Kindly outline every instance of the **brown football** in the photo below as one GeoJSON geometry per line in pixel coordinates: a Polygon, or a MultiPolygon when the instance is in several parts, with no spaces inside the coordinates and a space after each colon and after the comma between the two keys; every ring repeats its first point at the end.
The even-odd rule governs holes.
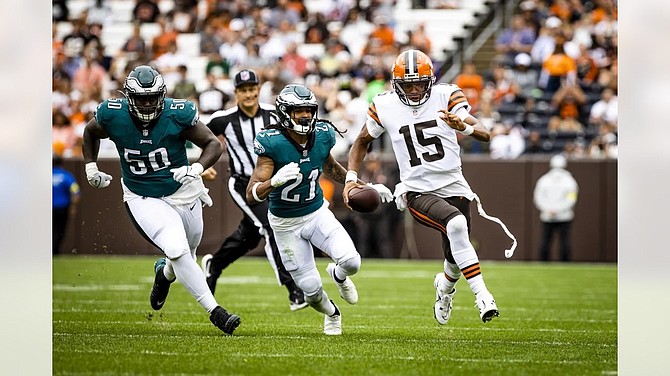
{"type": "Polygon", "coordinates": [[[374,211],[379,207],[381,200],[378,192],[374,188],[367,186],[356,186],[349,191],[349,205],[354,211],[362,213],[370,213],[374,211]]]}

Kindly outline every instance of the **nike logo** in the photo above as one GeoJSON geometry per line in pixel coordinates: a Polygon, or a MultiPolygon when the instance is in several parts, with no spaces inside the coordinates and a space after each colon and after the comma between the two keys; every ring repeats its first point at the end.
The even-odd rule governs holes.
{"type": "Polygon", "coordinates": [[[190,208],[191,212],[195,207],[197,204],[197,202],[193,204],[194,205],[190,208]]]}
{"type": "Polygon", "coordinates": [[[165,300],[161,301],[158,301],[157,304],[158,306],[162,306],[164,304],[165,300]]]}

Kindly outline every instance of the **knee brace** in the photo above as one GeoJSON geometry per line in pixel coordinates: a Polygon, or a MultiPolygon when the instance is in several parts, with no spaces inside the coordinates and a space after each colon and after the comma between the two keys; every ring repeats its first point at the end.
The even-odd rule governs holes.
{"type": "Polygon", "coordinates": [[[357,254],[353,257],[339,263],[338,265],[346,274],[348,276],[356,274],[359,270],[361,265],[361,258],[360,254],[356,253],[357,254]]]}

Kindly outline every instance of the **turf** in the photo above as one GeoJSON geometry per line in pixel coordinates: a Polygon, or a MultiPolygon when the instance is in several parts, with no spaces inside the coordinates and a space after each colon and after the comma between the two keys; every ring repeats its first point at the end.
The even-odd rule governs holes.
{"type": "Polygon", "coordinates": [[[277,285],[267,259],[252,257],[242,258],[228,268],[218,283],[216,297],[221,305],[242,317],[242,323],[233,336],[226,336],[211,324],[206,313],[179,283],[173,285],[164,308],[157,312],[150,308],[148,298],[153,280],[152,266],[156,257],[68,256],[53,259],[53,375],[474,375],[605,375],[617,373],[617,270],[615,264],[573,264],[518,262],[481,262],[488,289],[495,295],[501,316],[486,324],[481,322],[471,291],[463,278],[459,281],[451,321],[442,327],[433,318],[432,307],[434,300],[433,277],[443,264],[439,261],[364,260],[361,271],[353,279],[359,291],[359,302],[352,307],[343,301],[325,271],[328,258],[316,259],[326,291],[339,307],[343,315],[343,336],[329,337],[322,334],[323,316],[310,308],[295,312],[289,311],[287,290],[277,285]]]}

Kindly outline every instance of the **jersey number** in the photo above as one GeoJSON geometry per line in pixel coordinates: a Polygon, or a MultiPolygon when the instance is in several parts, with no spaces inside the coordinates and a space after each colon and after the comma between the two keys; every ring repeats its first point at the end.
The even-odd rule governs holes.
{"type": "Polygon", "coordinates": [[[124,158],[128,165],[129,165],[130,171],[136,175],[143,175],[150,171],[148,170],[157,171],[167,168],[171,163],[168,157],[168,153],[166,148],[162,147],[148,153],[146,156],[142,156],[140,150],[124,149],[124,158]]]}
{"type": "MultiPolygon", "coordinates": [[[[435,153],[424,152],[421,156],[426,162],[432,162],[442,159],[445,155],[443,146],[440,140],[437,136],[425,137],[423,132],[426,129],[439,126],[435,120],[429,120],[431,121],[422,122],[414,124],[414,132],[416,135],[417,140],[420,145],[426,147],[433,145],[435,149],[435,153]]],[[[409,162],[412,167],[422,164],[421,160],[418,156],[412,139],[410,125],[404,125],[399,129],[399,133],[403,136],[405,142],[410,156],[409,162]]]]}
{"type": "MultiPolygon", "coordinates": [[[[281,200],[289,202],[300,202],[300,196],[298,193],[294,194],[290,191],[299,186],[303,179],[303,175],[299,174],[295,182],[287,185],[282,189],[281,194],[281,200]]],[[[307,198],[305,198],[305,201],[313,200],[316,196],[316,188],[317,180],[319,173],[318,169],[313,169],[310,173],[308,177],[309,181],[309,193],[307,198]]]]}

